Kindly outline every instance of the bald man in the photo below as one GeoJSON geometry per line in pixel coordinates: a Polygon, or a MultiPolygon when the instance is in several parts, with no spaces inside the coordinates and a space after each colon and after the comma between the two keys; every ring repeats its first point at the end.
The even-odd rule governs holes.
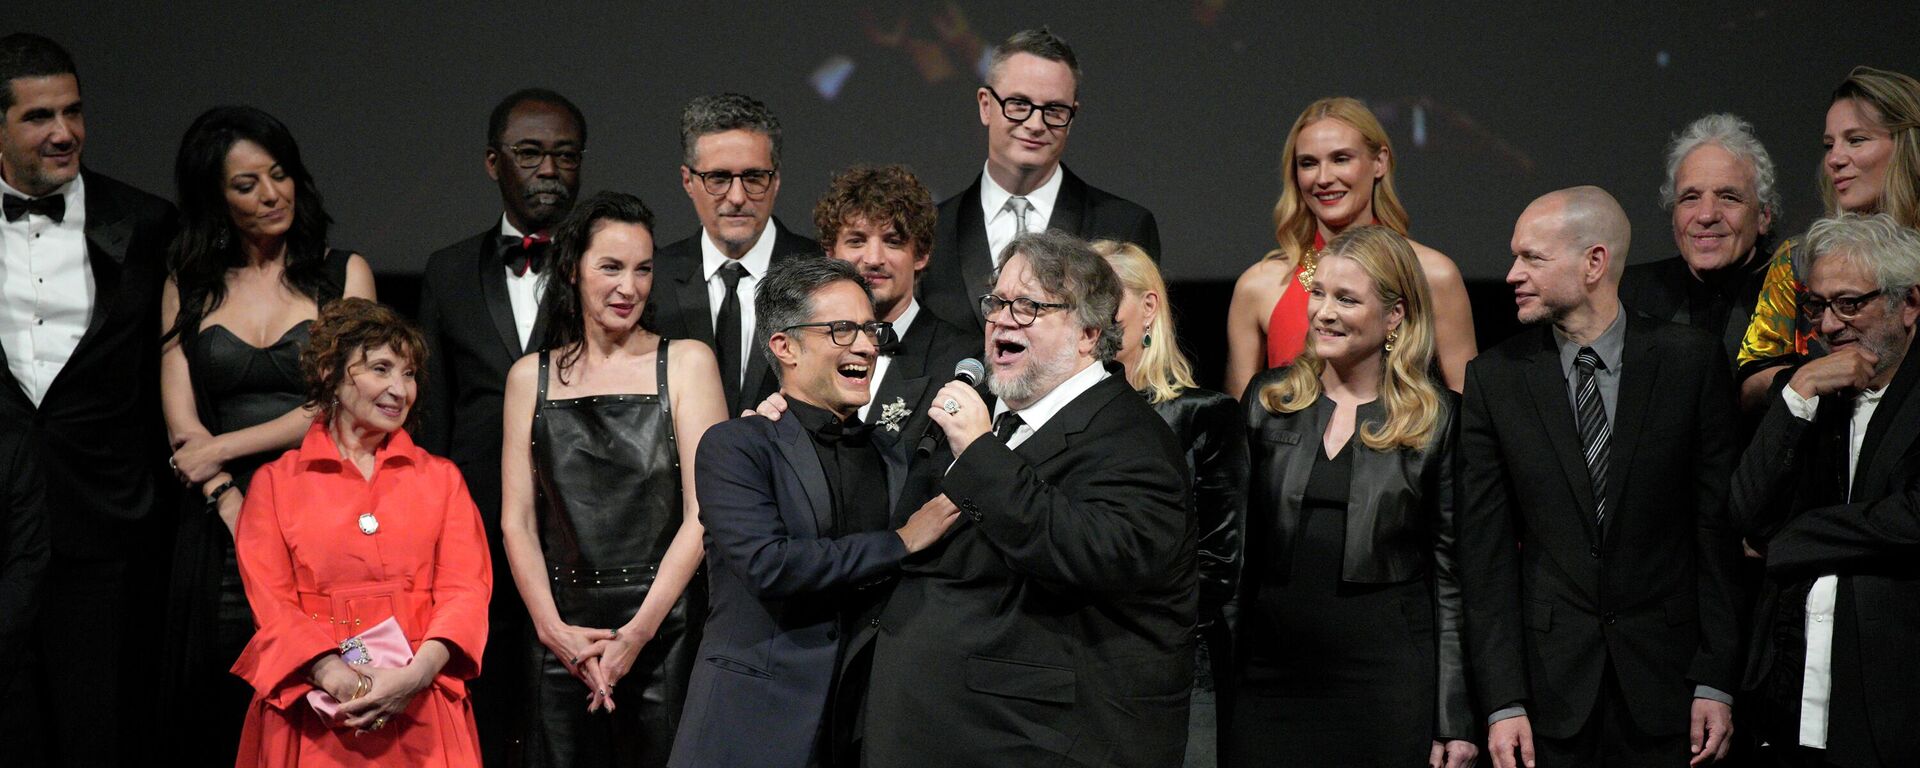
{"type": "Polygon", "coordinates": [[[1532,327],[1481,354],[1467,366],[1458,467],[1457,557],[1466,609],[1467,647],[1478,700],[1488,710],[1489,750],[1496,766],[1700,765],[1724,757],[1732,727],[1731,697],[1738,680],[1738,634],[1730,574],[1739,551],[1723,509],[1736,452],[1734,403],[1728,367],[1715,339],[1695,330],[1632,312],[1617,297],[1631,236],[1626,216],[1612,196],[1597,187],[1575,187],[1534,200],[1515,225],[1509,274],[1519,319],[1532,327]]]}

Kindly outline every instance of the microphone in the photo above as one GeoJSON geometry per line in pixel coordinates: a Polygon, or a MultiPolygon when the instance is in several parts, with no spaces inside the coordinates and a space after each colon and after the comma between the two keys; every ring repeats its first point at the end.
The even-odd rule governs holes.
{"type": "MultiPolygon", "coordinates": [[[[962,382],[968,385],[977,387],[985,377],[986,371],[984,364],[977,359],[967,358],[958,362],[953,370],[952,380],[962,382]]],[[[917,458],[927,458],[946,442],[945,432],[935,423],[922,436],[918,442],[915,452],[917,458]]]]}

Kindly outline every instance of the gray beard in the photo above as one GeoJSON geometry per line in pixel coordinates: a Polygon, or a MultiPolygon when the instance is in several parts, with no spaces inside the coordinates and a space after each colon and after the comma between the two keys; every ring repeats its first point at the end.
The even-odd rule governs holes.
{"type": "Polygon", "coordinates": [[[996,371],[988,376],[988,389],[999,399],[1024,406],[1029,405],[1052,390],[1074,373],[1075,354],[1073,347],[1063,347],[1058,355],[1050,359],[1033,358],[1022,373],[1009,378],[996,371]]]}

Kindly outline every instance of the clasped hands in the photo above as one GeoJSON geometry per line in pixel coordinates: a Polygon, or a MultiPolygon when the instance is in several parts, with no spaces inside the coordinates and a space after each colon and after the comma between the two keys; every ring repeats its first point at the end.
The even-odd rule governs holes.
{"type": "Polygon", "coordinates": [[[640,651],[649,639],[640,630],[630,626],[616,630],[560,624],[551,628],[543,628],[537,633],[540,641],[576,679],[580,680],[590,689],[587,698],[589,713],[603,709],[610,712],[616,708],[612,693],[615,686],[631,669],[640,651]]]}

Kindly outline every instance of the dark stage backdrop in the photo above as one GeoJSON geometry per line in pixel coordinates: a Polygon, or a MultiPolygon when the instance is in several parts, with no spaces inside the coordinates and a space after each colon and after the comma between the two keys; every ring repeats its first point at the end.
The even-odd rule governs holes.
{"type": "MultiPolygon", "coordinates": [[[[1752,120],[1778,163],[1790,231],[1817,213],[1814,180],[1828,92],[1856,62],[1920,73],[1920,4],[1766,0],[1698,3],[1424,3],[1413,6],[1187,0],[1059,4],[930,0],[805,2],[417,3],[61,2],[14,0],[0,30],[32,29],[60,40],[77,55],[87,100],[89,165],[169,197],[178,136],[197,113],[218,103],[251,103],[277,115],[296,132],[337,223],[335,242],[361,250],[392,283],[418,273],[430,252],[497,219],[499,201],[481,166],[487,112],[501,95],[534,84],[566,92],[589,116],[590,136],[584,188],[636,191],[656,209],[662,242],[689,235],[698,225],[678,183],[678,111],[692,95],[735,89],[766,101],[785,123],[781,219],[810,233],[810,207],[834,171],[859,162],[907,162],[941,198],[960,190],[982,166],[985,146],[972,95],[988,45],[1018,28],[1046,23],[1075,45],[1086,74],[1066,161],[1092,183],[1143,203],[1160,217],[1168,278],[1222,303],[1225,282],[1272,246],[1270,212],[1279,190],[1280,146],[1296,113],[1313,98],[1340,93],[1364,98],[1385,121],[1399,151],[1398,178],[1418,239],[1453,256],[1475,284],[1503,275],[1512,220],[1533,196],[1564,185],[1596,183],[1617,194],[1636,221],[1635,262],[1671,254],[1671,235],[1657,199],[1666,140],[1694,116],[1728,110],[1752,120]]],[[[1200,339],[1213,338],[1223,306],[1183,306],[1200,339]]],[[[1481,313],[1511,314],[1495,288],[1481,313]]]]}

